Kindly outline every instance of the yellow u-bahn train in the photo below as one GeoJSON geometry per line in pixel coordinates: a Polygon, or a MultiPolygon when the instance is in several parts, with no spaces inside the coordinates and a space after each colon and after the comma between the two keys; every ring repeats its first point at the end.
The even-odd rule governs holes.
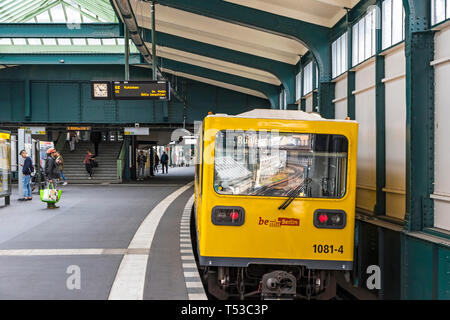
{"type": "Polygon", "coordinates": [[[196,130],[197,137],[194,211],[193,218],[195,229],[193,233],[197,256],[209,294],[219,299],[256,297],[261,298],[294,298],[325,299],[332,298],[336,291],[335,271],[351,271],[353,263],[357,145],[358,127],[356,121],[322,119],[319,115],[300,111],[256,109],[236,116],[219,114],[207,116],[196,130]]]}

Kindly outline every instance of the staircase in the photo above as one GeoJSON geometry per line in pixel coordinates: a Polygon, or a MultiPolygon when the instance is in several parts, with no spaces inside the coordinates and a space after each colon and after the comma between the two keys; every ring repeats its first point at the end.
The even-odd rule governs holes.
{"type": "Polygon", "coordinates": [[[83,161],[88,150],[95,154],[95,148],[93,143],[89,142],[80,142],[76,144],[75,151],[71,152],[68,142],[66,142],[61,152],[60,152],[64,160],[64,174],[69,184],[84,183],[90,184],[107,183],[117,183],[121,182],[117,177],[117,159],[122,146],[122,142],[103,142],[99,144],[98,151],[99,155],[95,158],[98,163],[98,167],[93,169],[93,173],[91,181],[88,179],[89,175],[86,170],[83,161]]]}

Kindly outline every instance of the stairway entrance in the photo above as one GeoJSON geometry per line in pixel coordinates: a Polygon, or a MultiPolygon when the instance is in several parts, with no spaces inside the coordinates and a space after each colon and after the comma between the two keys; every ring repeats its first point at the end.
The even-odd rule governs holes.
{"type": "Polygon", "coordinates": [[[120,183],[121,181],[117,176],[117,159],[121,149],[123,142],[113,141],[103,141],[98,144],[98,155],[95,157],[98,164],[98,168],[93,168],[93,175],[90,181],[83,162],[88,149],[95,155],[95,147],[94,143],[87,141],[81,141],[76,144],[74,151],[70,151],[69,143],[66,141],[63,150],[61,151],[64,161],[64,174],[69,184],[86,183],[90,184],[103,183],[120,183]]]}

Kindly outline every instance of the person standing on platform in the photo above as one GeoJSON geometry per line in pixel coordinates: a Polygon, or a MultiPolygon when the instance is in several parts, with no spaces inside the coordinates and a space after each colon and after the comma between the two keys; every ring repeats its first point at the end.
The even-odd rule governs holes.
{"type": "Polygon", "coordinates": [[[77,137],[77,136],[76,132],[72,131],[70,131],[69,136],[70,134],[69,138],[69,142],[70,150],[71,152],[75,151],[75,145],[77,137]]]}
{"type": "Polygon", "coordinates": [[[21,201],[25,201],[32,200],[31,179],[31,174],[34,170],[33,163],[32,165],[32,160],[24,149],[20,153],[21,157],[25,159],[23,164],[20,165],[24,168],[22,168],[23,177],[22,180],[24,192],[24,197],[17,200],[21,201]]]}
{"type": "Polygon", "coordinates": [[[139,181],[143,181],[144,176],[145,172],[145,166],[147,161],[147,157],[145,156],[143,151],[140,151],[140,155],[139,153],[137,160],[138,164],[138,176],[137,180],[139,181]]]}
{"type": "Polygon", "coordinates": [[[56,151],[56,161],[59,167],[60,176],[63,180],[63,184],[64,186],[68,184],[64,175],[63,170],[64,162],[63,158],[58,151],[57,153],[56,151]]]}
{"type": "Polygon", "coordinates": [[[162,156],[161,157],[162,172],[164,175],[164,169],[165,167],[165,172],[167,175],[168,171],[168,156],[166,152],[163,152],[162,156]]]}
{"type": "MultiPolygon", "coordinates": [[[[48,185],[52,184],[53,189],[56,189],[56,185],[57,179],[59,179],[60,178],[59,167],[56,160],[56,154],[57,154],[56,150],[57,149],[51,148],[47,150],[47,154],[48,156],[45,165],[45,173],[48,179],[48,185]]],[[[60,208],[57,206],[53,203],[47,203],[47,208],[49,209],[60,208]]]]}
{"type": "Polygon", "coordinates": [[[155,157],[154,170],[157,174],[158,170],[158,169],[159,161],[160,161],[158,156],[156,152],[155,153],[155,157]]]}

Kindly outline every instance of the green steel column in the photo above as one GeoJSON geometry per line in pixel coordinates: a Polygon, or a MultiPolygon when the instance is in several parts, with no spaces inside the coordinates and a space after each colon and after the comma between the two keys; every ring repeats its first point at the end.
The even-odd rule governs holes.
{"type": "MultiPolygon", "coordinates": [[[[374,209],[374,213],[378,215],[386,215],[386,194],[383,190],[386,184],[386,106],[385,85],[382,80],[385,78],[385,57],[378,54],[382,51],[382,31],[379,27],[376,31],[376,45],[375,76],[376,106],[376,203],[374,209]]],[[[380,15],[382,14],[381,1],[378,4],[380,15]]],[[[379,20],[382,21],[382,15],[379,20]]]]}
{"type": "Polygon", "coordinates": [[[131,180],[130,167],[130,152],[131,136],[126,136],[124,137],[125,149],[125,160],[123,176],[123,180],[125,181],[129,181],[131,180]]]}
{"type": "Polygon", "coordinates": [[[335,82],[319,82],[319,111],[322,117],[329,119],[334,119],[335,117],[334,103],[333,102],[335,94],[335,82]]]}
{"type": "Polygon", "coordinates": [[[152,60],[153,80],[157,80],[157,64],[156,45],[156,36],[155,17],[155,1],[151,1],[151,11],[152,31],[152,60]]]}
{"type": "Polygon", "coordinates": [[[356,88],[355,73],[354,71],[350,71],[352,67],[352,53],[353,55],[352,49],[353,45],[352,43],[353,35],[352,26],[348,22],[348,12],[346,17],[347,21],[347,51],[348,55],[347,60],[347,64],[349,70],[347,74],[347,116],[352,120],[356,119],[355,101],[355,97],[353,93],[356,88]]]}
{"type": "Polygon", "coordinates": [[[125,43],[124,41],[125,47],[125,80],[128,81],[129,79],[129,57],[130,53],[129,44],[129,32],[125,24],[124,25],[124,37],[125,43]]]}
{"type": "Polygon", "coordinates": [[[434,167],[434,68],[429,64],[434,58],[434,32],[430,30],[430,10],[428,1],[418,0],[404,0],[406,19],[405,29],[406,33],[405,49],[406,59],[406,153],[406,210],[407,230],[412,231],[418,231],[426,227],[432,227],[434,223],[434,204],[429,195],[433,193],[434,167]]]}
{"type": "Polygon", "coordinates": [[[317,112],[320,106],[318,96],[319,96],[318,91],[319,88],[316,87],[316,70],[317,64],[313,59],[312,70],[313,68],[312,77],[312,89],[313,87],[312,96],[312,110],[315,112],[317,112]]]}
{"type": "Polygon", "coordinates": [[[31,119],[31,91],[30,80],[25,80],[24,87],[24,92],[25,110],[25,119],[26,121],[30,121],[31,119]]]}
{"type": "Polygon", "coordinates": [[[356,83],[355,78],[356,80],[355,72],[353,71],[349,71],[347,77],[347,113],[348,117],[352,120],[356,120],[356,102],[355,95],[353,94],[353,90],[354,92],[356,88],[356,83]]]}
{"type": "Polygon", "coordinates": [[[301,75],[300,79],[301,83],[300,92],[300,108],[302,111],[306,111],[306,101],[303,97],[304,85],[304,65],[302,64],[300,64],[301,75]]]}
{"type": "Polygon", "coordinates": [[[383,189],[386,183],[386,133],[385,125],[386,121],[385,92],[385,85],[382,81],[385,76],[385,56],[377,55],[375,64],[376,74],[375,91],[376,89],[376,203],[374,209],[374,214],[383,215],[386,213],[386,195],[383,189]]]}

